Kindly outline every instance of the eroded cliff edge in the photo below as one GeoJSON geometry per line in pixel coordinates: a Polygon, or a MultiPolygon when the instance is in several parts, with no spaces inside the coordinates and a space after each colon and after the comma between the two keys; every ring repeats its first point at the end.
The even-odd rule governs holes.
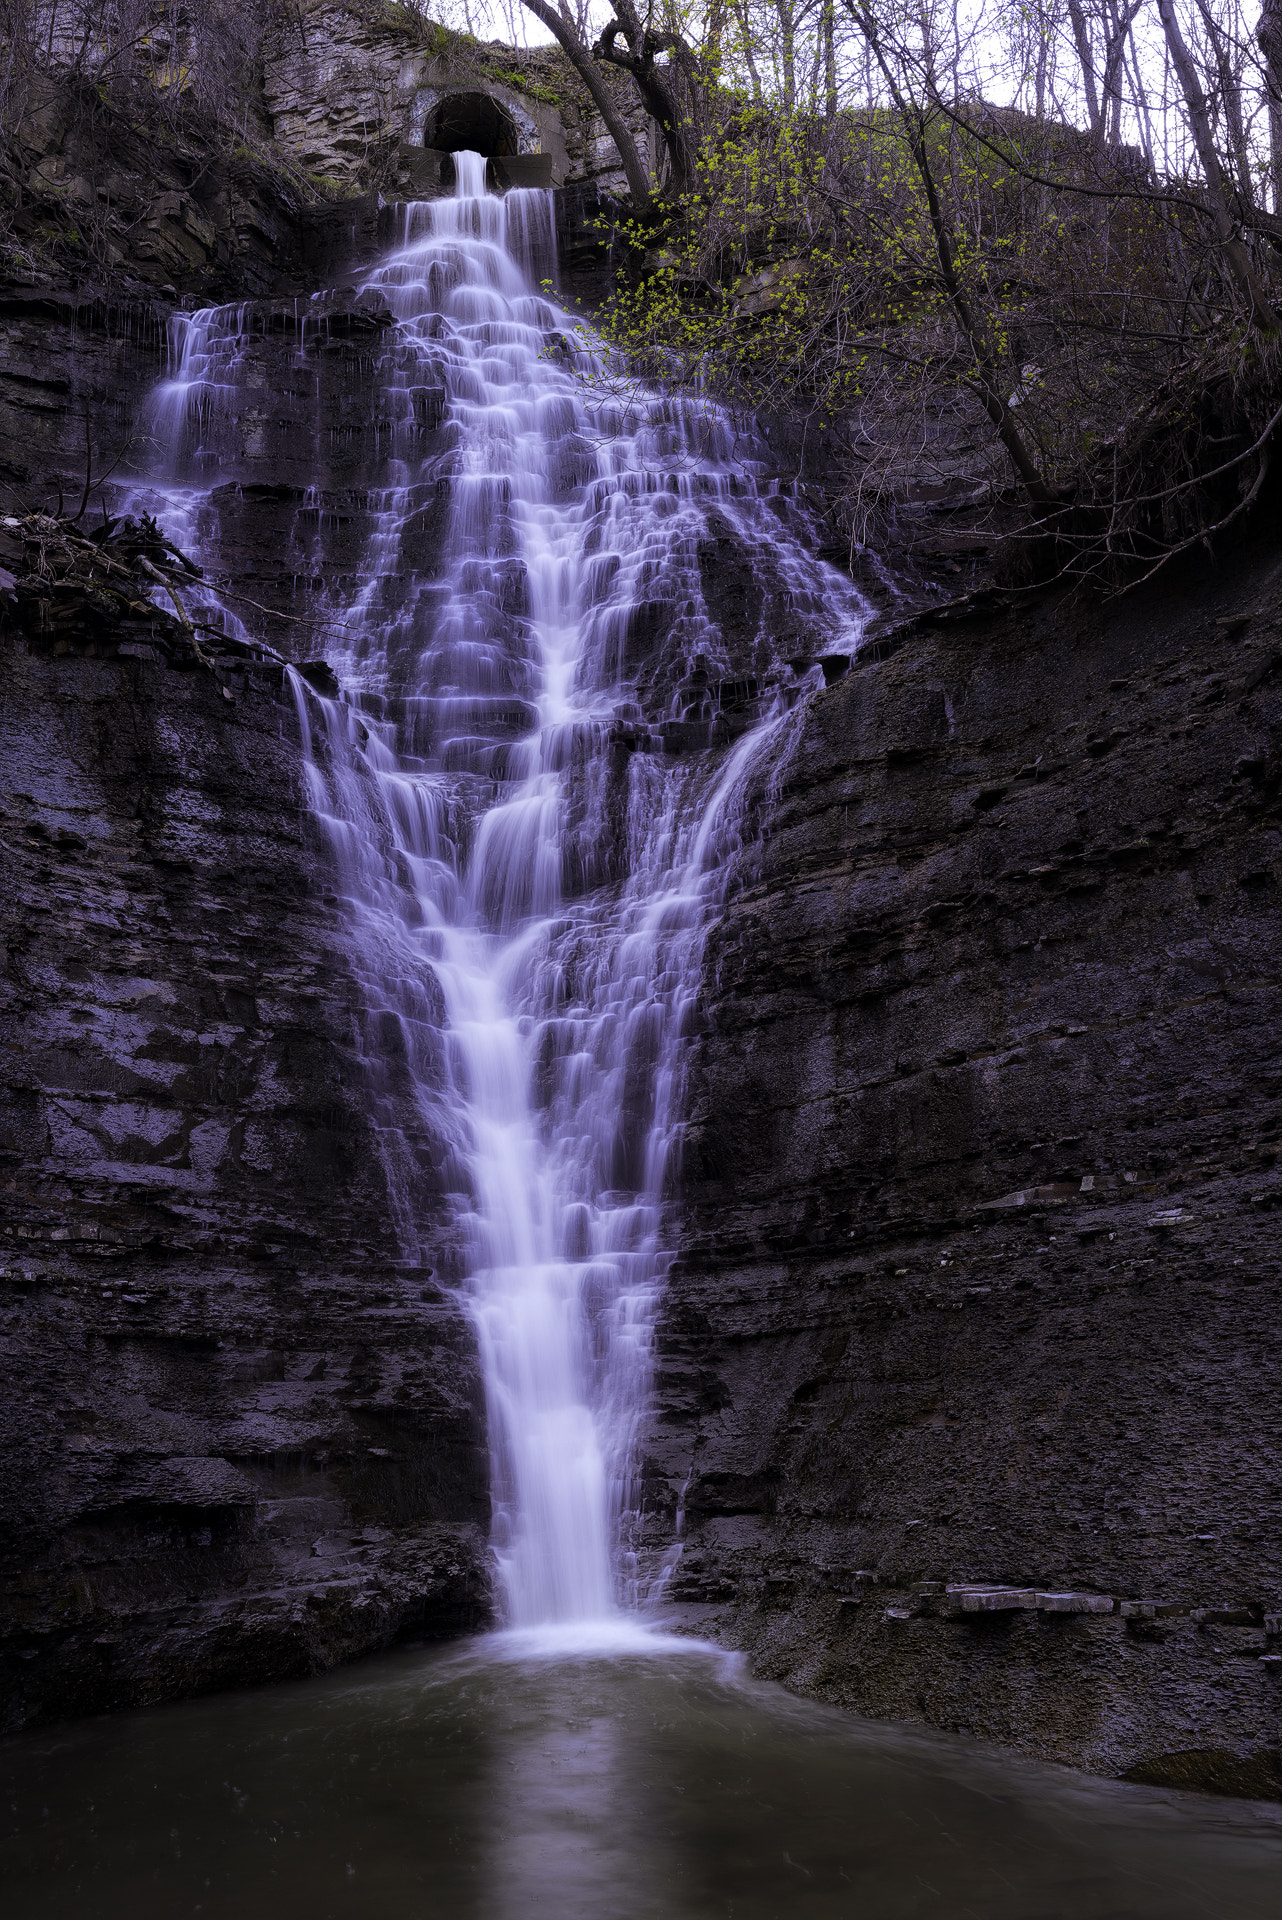
{"type": "MultiPolygon", "coordinates": [[[[1282,761],[1282,566],[1265,552],[1139,603],[978,606],[909,629],[813,698],[793,753],[756,797],[760,833],[708,945],[704,1021],[692,1054],[682,1250],[664,1305],[648,1470],[657,1545],[683,1505],[685,1546],[670,1590],[688,1625],[749,1649],[760,1671],[863,1712],[973,1732],[1094,1770],[1263,1794],[1278,1791],[1279,1601],[1277,892],[1282,761]],[[1109,1612],[965,1611],[949,1586],[988,1584],[1109,1601],[1109,1612]]],[[[360,1014],[342,920],[308,830],[294,712],[278,665],[218,670],[12,644],[4,665],[6,949],[4,1660],[10,1722],[305,1672],[409,1632],[455,1632],[486,1618],[487,1461],[474,1345],[448,1290],[450,1227],[439,1213],[440,1273],[401,1265],[354,1038],[360,1014]]]]}
{"type": "Polygon", "coordinates": [[[249,662],[230,671],[163,664],[148,646],[31,652],[10,632],[2,644],[4,1126],[0,1158],[0,1356],[6,1388],[0,1475],[0,1648],[4,1725],[315,1671],[405,1633],[457,1633],[488,1618],[488,1461],[475,1341],[443,1273],[401,1263],[355,1044],[358,1005],[339,910],[309,839],[297,726],[280,667],[249,662]]]}
{"type": "Polygon", "coordinates": [[[1282,1792],[1280,1301],[1279,798],[1282,779],[1282,569],[1275,552],[1102,608],[1015,604],[915,631],[896,655],[819,693],[765,820],[765,837],[709,941],[704,1029],[693,1053],[682,1251],[663,1306],[650,1474],[665,1516],[683,1506],[685,1546],[671,1588],[689,1627],[749,1650],[757,1670],[808,1694],[878,1716],[976,1732],[1028,1753],[1110,1773],[1257,1795],[1282,1792]],[[970,1611],[949,1587],[1011,1588],[1024,1598],[970,1611]],[[1090,1599],[1107,1612],[1055,1612],[1038,1592],[1090,1599]]]}

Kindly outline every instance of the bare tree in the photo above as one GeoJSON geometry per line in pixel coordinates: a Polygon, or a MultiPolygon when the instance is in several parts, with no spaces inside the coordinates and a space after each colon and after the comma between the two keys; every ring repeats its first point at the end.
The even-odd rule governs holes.
{"type": "Polygon", "coordinates": [[[1244,119],[1240,75],[1235,69],[1229,38],[1204,0],[1197,0],[1197,7],[1213,63],[1229,152],[1235,169],[1237,190],[1245,208],[1251,207],[1254,201],[1247,133],[1244,119]]]}
{"type": "Polygon", "coordinates": [[[1257,38],[1263,55],[1273,184],[1273,206],[1275,212],[1282,213],[1282,0],[1262,0],[1257,38]]]}
{"type": "Polygon", "coordinates": [[[1192,56],[1182,34],[1172,0],[1156,0],[1171,63],[1181,86],[1193,139],[1202,166],[1211,214],[1229,271],[1247,302],[1251,323],[1270,334],[1282,330],[1282,323],[1257,273],[1234,216],[1233,198],[1213,137],[1205,93],[1192,56]]]}
{"type": "Polygon", "coordinates": [[[1082,0],[1067,0],[1074,44],[1078,55],[1091,138],[1098,147],[1110,138],[1116,143],[1120,132],[1121,98],[1120,82],[1128,33],[1144,0],[1107,0],[1090,16],[1082,0]],[[1102,40],[1102,62],[1098,68],[1094,40],[1097,26],[1102,40]]]}
{"type": "Polygon", "coordinates": [[[994,428],[1029,499],[1040,509],[1054,509],[1062,499],[1047,483],[1026,440],[998,375],[987,318],[978,310],[958,268],[958,235],[946,212],[935,177],[926,136],[926,117],[921,107],[903,90],[876,21],[864,0],[844,0],[879,69],[902,128],[925,197],[940,279],[972,355],[972,366],[966,378],[994,428]]]}
{"type": "Polygon", "coordinates": [[[669,160],[671,190],[683,194],[692,184],[699,154],[698,100],[703,82],[698,57],[674,24],[657,31],[649,23],[653,16],[649,8],[644,22],[633,0],[611,0],[614,16],[604,28],[593,48],[593,56],[629,74],[648,113],[661,129],[669,160]]]}
{"type": "Polygon", "coordinates": [[[553,35],[585,85],[618,151],[635,208],[641,213],[650,207],[653,197],[653,187],[633,134],[611,89],[586,43],[583,25],[566,11],[559,12],[546,0],[521,0],[522,5],[553,35]]]}

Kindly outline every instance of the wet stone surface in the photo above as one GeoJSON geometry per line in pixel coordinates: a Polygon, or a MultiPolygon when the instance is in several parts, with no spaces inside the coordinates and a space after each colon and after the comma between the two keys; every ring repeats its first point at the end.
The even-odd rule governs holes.
{"type": "Polygon", "coordinates": [[[488,1468],[475,1348],[460,1309],[427,1268],[405,1270],[387,1224],[385,1181],[352,1048],[356,993],[306,839],[293,711],[271,679],[128,658],[41,657],[10,637],[3,670],[5,1045],[0,1341],[6,1383],[0,1651],[6,1724],[314,1670],[408,1631],[459,1632],[488,1618],[488,1468]]]}
{"type": "Polygon", "coordinates": [[[682,1253],[666,1296],[651,1458],[657,1538],[683,1503],[686,1543],[670,1587],[697,1625],[751,1651],[761,1670],[809,1693],[892,1718],[972,1730],[1075,1765],[1233,1792],[1282,1793],[1279,1741],[1278,1172],[1282,1086],[1277,1070],[1282,598],[1276,559],[1265,550],[1223,572],[1099,614],[1051,605],[916,633],[884,664],[857,670],[816,697],[755,858],[709,941],[703,1026],[691,1067],[682,1253]]]}

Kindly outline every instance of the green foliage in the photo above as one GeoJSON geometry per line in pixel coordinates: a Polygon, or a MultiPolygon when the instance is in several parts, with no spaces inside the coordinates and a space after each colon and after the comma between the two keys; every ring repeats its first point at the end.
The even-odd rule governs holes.
{"type": "Polygon", "coordinates": [[[301,180],[319,196],[332,199],[348,197],[359,197],[358,189],[354,188],[352,182],[334,175],[306,172],[301,175],[301,180]]]}
{"type": "Polygon", "coordinates": [[[564,96],[552,88],[534,80],[518,69],[511,69],[486,65],[487,79],[539,102],[556,107],[561,107],[564,96]]]}
{"type": "Polygon", "coordinates": [[[604,321],[610,340],[637,369],[758,409],[789,413],[825,433],[839,430],[851,452],[851,500],[879,498],[907,457],[932,439],[939,414],[961,410],[986,446],[994,485],[1006,484],[1005,456],[982,409],[986,392],[1005,404],[1048,486],[1073,486],[1100,447],[1120,433],[1136,404],[1209,322],[1189,307],[1186,284],[1172,270],[1169,213],[1141,195],[1089,196],[1045,189],[1029,175],[1083,178],[1084,145],[1074,132],[973,103],[965,117],[936,113],[924,123],[922,147],[950,254],[944,261],[919,158],[900,115],[884,107],[850,111],[828,119],[755,107],[723,97],[720,121],[701,146],[692,190],[667,205],[661,227],[627,229],[630,256],[604,321]]]}
{"type": "Polygon", "coordinates": [[[385,25],[406,35],[426,50],[443,58],[463,46],[474,49],[478,44],[471,35],[448,27],[430,17],[410,0],[383,0],[380,17],[385,25]]]}

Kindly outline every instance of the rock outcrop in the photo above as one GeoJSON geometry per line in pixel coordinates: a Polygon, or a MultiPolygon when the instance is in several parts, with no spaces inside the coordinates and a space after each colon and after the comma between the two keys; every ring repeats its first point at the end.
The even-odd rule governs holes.
{"type": "MultiPolygon", "coordinates": [[[[689,1626],[749,1650],[759,1671],[862,1712],[973,1731],[1038,1756],[1159,1782],[1275,1794],[1282,1593],[1277,1504],[1279,1080],[1275,1065],[1282,719],[1282,599],[1276,563],[1257,556],[1228,601],[1217,577],[1111,613],[977,604],[890,636],[814,698],[791,752],[753,802],[760,832],[707,949],[705,1014],[692,1049],[682,1239],[659,1330],[658,1408],[646,1449],[653,1546],[685,1538],[667,1593],[689,1626]]],[[[304,824],[293,707],[270,658],[201,662],[173,638],[97,633],[92,652],[32,633],[5,660],[6,1056],[4,1652],[13,1721],[311,1670],[406,1632],[452,1632],[485,1619],[486,1461],[476,1354],[451,1293],[450,1223],[427,1192],[436,1272],[400,1263],[354,1035],[360,1014],[338,910],[304,824]]]]}
{"type": "MultiPolygon", "coordinates": [[[[297,299],[325,286],[345,288],[392,243],[403,202],[452,191],[447,155],[424,144],[467,131],[449,112],[469,103],[498,115],[511,137],[497,141],[494,185],[557,185],[558,284],[569,300],[597,304],[613,285],[619,159],[578,78],[558,51],[484,46],[407,14],[374,17],[335,0],[315,0],[266,36],[261,76],[244,102],[241,131],[141,115],[66,71],[33,71],[3,143],[5,258],[0,276],[0,479],[6,507],[60,512],[59,492],[74,499],[85,478],[147,472],[155,451],[147,442],[143,402],[169,360],[175,312],[253,298],[297,299]]],[[[650,152],[651,130],[619,80],[641,149],[650,152]]]]}
{"type": "Polygon", "coordinates": [[[9,628],[3,664],[4,1042],[0,1336],[7,1404],[0,1486],[0,1655],[5,1725],[314,1670],[403,1634],[459,1632],[488,1618],[488,1464],[475,1342],[441,1270],[404,1266],[390,1228],[386,1178],[355,1048],[356,999],[338,910],[308,837],[294,709],[278,662],[164,658],[161,634],[23,640],[9,628]]]}
{"type": "MultiPolygon", "coordinates": [[[[1282,575],[1267,553],[1107,609],[989,596],[822,664],[828,682],[752,803],[758,834],[707,949],[704,1013],[690,1053],[688,1149],[646,1465],[655,1553],[685,1531],[668,1592],[690,1626],[748,1649],[761,1672],[866,1713],[970,1730],[1046,1758],[1168,1783],[1278,1792],[1282,1601],[1278,1499],[1278,889],[1282,876],[1282,575]]],[[[451,1282],[451,1224],[428,1179],[424,1229],[437,1270],[402,1264],[354,1034],[361,1012],[340,912],[306,822],[295,712],[279,659],[195,648],[160,608],[99,607],[77,627],[1,582],[4,651],[3,1353],[6,1383],[0,1619],[8,1724],[310,1670],[406,1632],[456,1632],[486,1618],[487,1462],[476,1354],[451,1282]]],[[[128,159],[103,199],[77,124],[50,113],[22,133],[31,174],[127,243],[108,290],[31,269],[0,288],[0,479],[32,510],[126,474],[176,302],[259,294],[245,339],[257,401],[223,423],[234,478],[211,494],[201,531],[268,642],[305,661],[311,615],[355,581],[377,509],[378,371],[391,316],[351,284],[393,218],[375,190],[322,207],[257,171],[128,159]]],[[[685,659],[675,608],[641,605],[625,639],[637,698],[616,716],[611,780],[572,786],[567,885],[608,881],[626,755],[725,741],[759,711],[789,608],[768,566],[712,521],[698,562],[728,644],[724,663],[685,659]]],[[[400,536],[406,570],[428,573],[451,482],[438,390],[418,367],[410,396],[424,477],[400,536]]],[[[558,257],[589,301],[604,291],[609,265],[585,123],[558,199],[558,257]]],[[[296,164],[347,165],[359,107],[335,90],[316,118],[293,53],[269,83],[296,164]]],[[[396,111],[374,143],[397,179],[414,174],[442,70],[397,71],[396,111]]],[[[490,68],[449,73],[537,121],[529,65],[505,88],[490,68]]],[[[34,514],[0,531],[6,577],[34,514]]],[[[932,540],[971,537],[946,517],[925,500],[932,540]]]]}
{"type": "Polygon", "coordinates": [[[1282,573],[1274,554],[1103,609],[1012,603],[907,633],[900,651],[817,694],[797,749],[763,798],[762,843],[709,942],[705,1026],[692,1058],[682,1252],[664,1302],[651,1474],[664,1539],[681,1504],[686,1544],[670,1586],[694,1628],[750,1650],[758,1671],[868,1714],[977,1732],[1036,1755],[1129,1777],[1255,1793],[1281,1792],[1282,1578],[1279,1429],[1282,1076],[1278,1070],[1282,759],[1282,573]]]}
{"type": "MultiPolygon", "coordinates": [[[[555,46],[520,49],[500,43],[482,43],[409,14],[376,16],[338,0],[317,0],[272,30],[264,47],[263,97],[276,145],[314,179],[336,190],[362,191],[375,182],[390,196],[414,182],[416,153],[444,144],[434,129],[444,104],[479,96],[494,103],[506,124],[504,140],[493,146],[483,125],[467,143],[476,151],[548,156],[551,185],[591,183],[604,192],[623,194],[626,182],[617,151],[588,94],[566,57],[555,46]]],[[[647,163],[658,158],[656,135],[629,82],[611,80],[647,163]]]]}

